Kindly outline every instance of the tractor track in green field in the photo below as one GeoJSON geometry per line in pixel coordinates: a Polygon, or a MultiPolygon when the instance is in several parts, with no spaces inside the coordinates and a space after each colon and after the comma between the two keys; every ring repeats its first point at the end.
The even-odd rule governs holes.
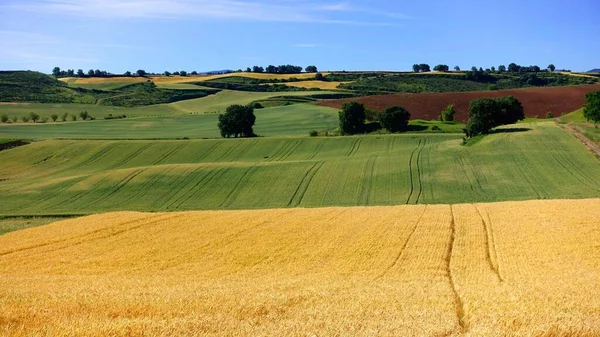
{"type": "Polygon", "coordinates": [[[312,181],[315,176],[323,166],[325,162],[317,162],[308,169],[305,173],[300,182],[296,188],[287,205],[289,207],[297,207],[302,201],[306,192],[308,189],[312,181]]]}
{"type": "Polygon", "coordinates": [[[135,151],[128,156],[123,158],[122,160],[118,162],[113,165],[114,168],[120,168],[124,166],[127,163],[134,159],[142,153],[147,149],[151,147],[153,144],[149,142],[150,143],[146,144],[135,151]]]}
{"type": "Polygon", "coordinates": [[[187,145],[188,144],[178,144],[178,145],[169,151],[168,151],[162,156],[151,164],[152,165],[159,165],[168,159],[170,159],[172,157],[187,145]]]}
{"type": "Polygon", "coordinates": [[[405,204],[409,204],[411,199],[415,192],[415,186],[416,184],[413,177],[415,169],[413,169],[413,162],[415,163],[416,171],[419,185],[415,205],[418,201],[422,193],[423,188],[422,184],[421,169],[419,164],[419,160],[422,152],[425,146],[426,140],[420,139],[415,149],[411,153],[409,160],[409,167],[410,187],[409,194],[405,203],[405,204]],[[415,153],[417,154],[415,159],[415,153]]]}
{"type": "Polygon", "coordinates": [[[294,152],[303,142],[303,140],[299,140],[301,139],[294,141],[294,143],[292,145],[285,154],[284,153],[278,161],[283,161],[287,159],[290,155],[294,153],[294,152]]]}
{"type": "Polygon", "coordinates": [[[122,179],[117,183],[115,188],[109,191],[93,201],[96,203],[99,203],[105,200],[115,194],[131,181],[139,175],[148,169],[147,167],[135,170],[122,179]]]}
{"type": "Polygon", "coordinates": [[[221,141],[218,141],[205,152],[203,156],[197,159],[198,163],[202,161],[215,151],[216,147],[217,148],[224,143],[224,140],[219,140],[221,141]]]}
{"type": "Polygon", "coordinates": [[[358,197],[358,205],[369,205],[369,201],[372,188],[373,184],[374,171],[376,166],[377,156],[373,155],[368,158],[363,167],[362,174],[363,181],[361,185],[358,197]]]}
{"type": "Polygon", "coordinates": [[[319,142],[319,143],[315,149],[307,158],[307,160],[311,160],[320,152],[324,145],[324,142],[319,142]]]}
{"type": "Polygon", "coordinates": [[[240,147],[243,141],[242,140],[238,140],[233,146],[231,146],[216,159],[215,162],[225,161],[225,159],[239,147],[240,147]]]}
{"type": "Polygon", "coordinates": [[[595,190],[600,191],[595,185],[594,187],[594,182],[588,178],[588,175],[583,172],[579,166],[573,165],[571,161],[564,155],[563,151],[557,151],[559,150],[548,145],[548,140],[549,136],[545,135],[543,136],[538,136],[541,142],[546,149],[552,156],[557,163],[562,167],[563,167],[568,174],[572,176],[581,183],[595,190]],[[565,163],[568,163],[571,168],[569,169],[565,163]],[[577,171],[577,174],[573,173],[577,171]]]}
{"type": "Polygon", "coordinates": [[[294,151],[301,144],[302,140],[287,140],[275,150],[275,153],[268,157],[268,162],[277,161],[281,161],[294,151]]]}
{"type": "Polygon", "coordinates": [[[173,185],[164,196],[157,201],[161,205],[165,205],[179,193],[183,191],[185,192],[184,188],[187,184],[188,178],[194,176],[198,172],[204,169],[204,166],[199,166],[186,173],[181,175],[174,179],[173,185]]]}
{"type": "Polygon", "coordinates": [[[175,207],[177,209],[188,200],[195,198],[202,190],[204,186],[205,186],[217,177],[222,175],[222,174],[229,169],[225,167],[221,167],[215,170],[211,170],[208,174],[203,177],[191,188],[189,190],[191,194],[188,196],[185,194],[167,206],[169,209],[173,204],[178,203],[175,207]]]}
{"type": "Polygon", "coordinates": [[[352,144],[352,145],[350,149],[346,154],[345,156],[347,157],[352,156],[357,153],[360,147],[362,140],[362,138],[357,138],[352,144]]]}
{"type": "Polygon", "coordinates": [[[258,163],[256,163],[250,167],[241,175],[236,183],[218,207],[221,208],[225,208],[231,205],[239,195],[244,187],[241,183],[248,177],[250,177],[253,175],[258,163]]]}

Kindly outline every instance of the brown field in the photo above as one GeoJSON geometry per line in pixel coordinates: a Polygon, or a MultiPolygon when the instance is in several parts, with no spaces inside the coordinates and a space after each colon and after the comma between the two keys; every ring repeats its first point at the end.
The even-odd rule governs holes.
{"type": "Polygon", "coordinates": [[[551,112],[557,117],[564,113],[569,113],[582,107],[585,102],[585,93],[592,91],[600,90],[600,85],[586,85],[582,86],[553,87],[518,89],[494,91],[446,93],[399,94],[361,97],[357,98],[321,101],[317,104],[340,109],[345,101],[359,101],[364,103],[368,108],[382,110],[390,106],[399,105],[405,107],[411,114],[411,119],[417,119],[432,120],[437,118],[442,110],[449,104],[456,104],[456,120],[464,122],[468,119],[468,109],[469,103],[472,99],[487,97],[491,98],[512,95],[522,102],[527,117],[534,117],[545,118],[547,111],[551,112]]]}
{"type": "Polygon", "coordinates": [[[421,335],[444,336],[600,336],[600,199],[449,205],[185,212],[179,213],[109,213],[68,220],[0,236],[0,335],[15,336],[138,336],[204,335],[225,336],[398,336],[421,335]]]}

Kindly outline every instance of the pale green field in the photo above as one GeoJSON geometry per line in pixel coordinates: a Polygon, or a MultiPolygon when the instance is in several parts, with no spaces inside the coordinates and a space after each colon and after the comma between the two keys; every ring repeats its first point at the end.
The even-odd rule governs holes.
{"type": "MultiPolygon", "coordinates": [[[[160,106],[153,106],[155,110],[142,108],[136,109],[127,109],[148,113],[155,112],[159,117],[129,118],[117,120],[104,120],[52,123],[31,123],[0,124],[0,138],[35,139],[62,138],[93,139],[159,139],[194,138],[219,138],[218,113],[196,113],[192,114],[174,110],[173,104],[161,106],[166,108],[164,116],[160,116],[160,106]]],[[[338,124],[338,118],[336,109],[309,104],[297,104],[293,105],[254,110],[257,120],[254,130],[260,136],[307,135],[309,131],[335,128],[338,124]]]]}
{"type": "Polygon", "coordinates": [[[597,197],[600,193],[600,162],[575,138],[551,122],[533,124],[519,124],[518,128],[529,127],[530,131],[497,133],[488,136],[472,146],[461,146],[461,135],[427,134],[380,135],[350,137],[302,137],[161,141],[98,141],[56,140],[43,141],[0,152],[0,192],[6,201],[0,204],[0,214],[65,214],[128,210],[158,211],[208,209],[235,209],[375,205],[458,203],[511,200],[597,197]]]}

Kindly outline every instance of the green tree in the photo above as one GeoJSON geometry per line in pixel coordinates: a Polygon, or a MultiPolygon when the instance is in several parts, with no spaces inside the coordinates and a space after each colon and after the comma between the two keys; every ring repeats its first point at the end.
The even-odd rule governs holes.
{"type": "Polygon", "coordinates": [[[421,73],[422,72],[430,72],[431,70],[429,65],[424,63],[419,65],[421,73]]]}
{"type": "Polygon", "coordinates": [[[27,123],[30,119],[30,117],[25,115],[23,116],[21,116],[21,118],[22,122],[27,123]]]}
{"type": "Polygon", "coordinates": [[[446,121],[450,122],[454,121],[455,109],[455,105],[453,104],[449,104],[440,114],[440,120],[442,121],[446,121]]]}
{"type": "Polygon", "coordinates": [[[502,97],[496,99],[499,105],[498,107],[499,109],[495,114],[495,126],[513,124],[525,118],[524,111],[523,107],[520,101],[513,96],[508,96],[502,97]]]}
{"type": "Polygon", "coordinates": [[[18,118],[17,116],[13,116],[12,118],[12,122],[15,123],[17,122],[18,118]]]}
{"type": "Polygon", "coordinates": [[[420,65],[419,64],[415,64],[412,66],[413,72],[417,73],[421,71],[420,65]]]}
{"type": "Polygon", "coordinates": [[[30,112],[29,114],[29,118],[35,123],[36,122],[40,119],[40,115],[34,112],[30,112]]]}
{"type": "Polygon", "coordinates": [[[521,67],[514,63],[510,63],[508,67],[508,72],[519,72],[521,69],[521,67]]]}
{"type": "Polygon", "coordinates": [[[240,105],[230,105],[226,110],[225,114],[220,114],[218,118],[219,120],[218,126],[222,137],[227,138],[234,136],[236,139],[238,136],[245,137],[251,137],[255,136],[253,129],[256,119],[253,107],[240,105]]]}
{"type": "Polygon", "coordinates": [[[124,76],[131,77],[132,75],[133,74],[129,71],[126,71],[124,74],[124,76]]]}
{"type": "Polygon", "coordinates": [[[85,75],[84,71],[82,69],[78,69],[77,72],[77,76],[80,77],[84,77],[85,75]]]}
{"type": "Polygon", "coordinates": [[[496,71],[496,69],[493,65],[490,70],[491,70],[492,73],[495,73],[496,71]]]}
{"type": "Polygon", "coordinates": [[[488,98],[479,98],[471,101],[469,107],[469,118],[466,125],[465,132],[467,137],[470,138],[482,134],[487,134],[494,126],[494,115],[498,112],[499,108],[498,102],[496,100],[488,98]]]}
{"type": "Polygon", "coordinates": [[[312,65],[305,67],[305,71],[308,73],[316,73],[317,71],[317,67],[313,65],[312,65]]]}
{"type": "Polygon", "coordinates": [[[184,76],[183,77],[187,76],[187,71],[183,71],[185,70],[179,72],[180,76],[184,76]]]}
{"type": "Polygon", "coordinates": [[[74,77],[75,73],[73,69],[68,69],[67,72],[67,77],[74,77]]]}
{"type": "Polygon", "coordinates": [[[253,71],[255,73],[262,73],[264,72],[264,68],[260,66],[253,66],[252,72],[253,71]]]}
{"type": "Polygon", "coordinates": [[[387,108],[379,114],[379,120],[382,126],[390,132],[397,132],[406,130],[406,128],[410,119],[410,113],[404,108],[400,106],[393,106],[388,108],[387,108]]]}
{"type": "Polygon", "coordinates": [[[71,120],[73,121],[77,121],[77,116],[74,114],[71,115],[71,120]]]}
{"type": "Polygon", "coordinates": [[[9,118],[8,115],[4,114],[2,114],[1,118],[0,116],[0,120],[3,124],[4,123],[8,122],[9,118]]]}
{"type": "Polygon", "coordinates": [[[449,66],[447,65],[441,64],[434,66],[434,71],[446,72],[449,71],[449,66]]]}
{"type": "Polygon", "coordinates": [[[556,68],[554,65],[555,64],[549,64],[547,68],[549,71],[554,72],[556,68]]]}
{"type": "Polygon", "coordinates": [[[325,79],[322,73],[318,72],[315,75],[315,80],[320,81],[324,81],[325,79]]]}
{"type": "Polygon", "coordinates": [[[193,71],[192,70],[191,75],[198,75],[197,71],[193,71]]]}
{"type": "Polygon", "coordinates": [[[136,74],[141,77],[145,77],[147,73],[146,72],[145,70],[141,69],[140,69],[136,71],[136,74]]]}
{"type": "Polygon", "coordinates": [[[363,103],[352,101],[354,102],[347,102],[343,104],[342,109],[338,114],[339,116],[341,134],[345,135],[350,135],[364,132],[365,123],[364,125],[365,117],[365,107],[363,103]]]}
{"type": "Polygon", "coordinates": [[[588,121],[592,121],[595,123],[600,123],[600,91],[596,91],[594,92],[590,92],[585,95],[586,103],[583,110],[584,116],[588,121]]]}
{"type": "Polygon", "coordinates": [[[64,113],[61,117],[61,121],[64,122],[66,121],[68,117],[68,113],[64,113]]]}
{"type": "Polygon", "coordinates": [[[87,75],[91,77],[94,76],[94,71],[95,70],[92,69],[88,70],[88,71],[87,75]]]}
{"type": "Polygon", "coordinates": [[[163,73],[165,77],[166,75],[167,77],[171,75],[171,72],[167,71],[166,71],[163,73]]]}
{"type": "Polygon", "coordinates": [[[51,114],[50,118],[54,121],[52,122],[56,122],[57,118],[58,120],[58,115],[56,114],[51,114]]]}
{"type": "Polygon", "coordinates": [[[498,72],[502,73],[505,72],[507,71],[505,70],[507,70],[505,65],[500,65],[498,68],[498,72]]]}
{"type": "Polygon", "coordinates": [[[59,67],[54,67],[52,71],[52,73],[55,77],[59,77],[61,73],[61,71],[59,67]]]}
{"type": "Polygon", "coordinates": [[[82,118],[80,119],[86,120],[91,117],[87,111],[88,110],[84,110],[80,112],[79,115],[82,118]]]}
{"type": "Polygon", "coordinates": [[[456,71],[460,71],[461,70],[459,66],[455,66],[454,69],[456,71]]]}

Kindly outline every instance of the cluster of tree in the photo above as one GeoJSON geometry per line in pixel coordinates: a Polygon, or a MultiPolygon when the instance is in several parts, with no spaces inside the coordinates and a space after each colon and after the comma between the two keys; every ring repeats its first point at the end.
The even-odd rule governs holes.
{"type": "MultiPolygon", "coordinates": [[[[82,69],[78,69],[75,73],[74,69],[62,70],[58,67],[53,67],[52,73],[56,78],[65,77],[106,77],[115,76],[115,74],[103,70],[95,69],[90,69],[86,72],[82,69]]],[[[145,70],[140,69],[136,71],[135,75],[142,77],[146,76],[147,74],[145,70]]],[[[130,77],[134,75],[129,71],[127,71],[120,76],[125,76],[130,77]]]]}
{"type": "Polygon", "coordinates": [[[487,98],[476,99],[471,101],[469,107],[469,118],[466,125],[465,132],[467,137],[470,138],[482,134],[486,134],[490,132],[492,128],[502,125],[512,124],[524,119],[524,112],[521,102],[512,96],[508,96],[495,99],[487,98]]]}
{"type": "Polygon", "coordinates": [[[363,103],[352,101],[343,104],[342,108],[339,112],[340,131],[342,135],[350,135],[364,133],[366,129],[365,119],[367,119],[367,115],[373,115],[369,119],[374,120],[376,119],[382,126],[390,132],[398,132],[406,130],[410,117],[410,113],[404,108],[400,106],[392,106],[379,113],[374,113],[366,109],[363,103]]]}
{"type": "Polygon", "coordinates": [[[503,65],[499,65],[497,69],[493,66],[484,70],[482,67],[477,68],[474,65],[471,69],[472,72],[477,72],[484,73],[482,72],[491,73],[502,73],[506,72],[513,73],[532,73],[549,71],[551,72],[555,71],[556,67],[550,63],[546,69],[541,69],[538,65],[526,66],[522,66],[515,63],[511,63],[507,66],[503,65]]]}
{"type": "Polygon", "coordinates": [[[434,66],[434,71],[447,72],[449,71],[449,66],[447,65],[441,64],[434,66]]]}
{"type": "Polygon", "coordinates": [[[591,92],[587,93],[585,97],[586,101],[583,112],[584,112],[584,116],[588,121],[592,121],[595,123],[600,123],[600,90],[595,92],[591,92]]]}
{"type": "MultiPolygon", "coordinates": [[[[172,75],[177,76],[184,76],[182,77],[188,76],[188,74],[188,72],[184,70],[180,71],[176,71],[171,73],[172,72],[166,71],[162,74],[167,77],[172,75]]],[[[195,71],[191,71],[193,72],[189,73],[191,75],[197,75],[199,74],[195,71]]]]}
{"type": "MultiPolygon", "coordinates": [[[[281,74],[296,74],[302,72],[303,68],[299,66],[289,65],[282,65],[278,66],[270,65],[265,68],[259,66],[255,66],[246,68],[246,72],[262,73],[281,74]]],[[[305,72],[310,73],[317,73],[317,66],[311,65],[304,68],[305,72]]]]}
{"type": "Polygon", "coordinates": [[[420,72],[430,72],[431,70],[429,65],[427,64],[415,64],[412,66],[413,72],[417,73],[420,72]]]}
{"type": "MultiPolygon", "coordinates": [[[[34,123],[46,123],[50,118],[54,123],[60,118],[56,113],[51,114],[49,118],[45,116],[43,117],[38,114],[34,112],[31,112],[27,115],[21,116],[21,120],[24,124],[30,121],[34,123]]],[[[18,117],[14,116],[10,119],[8,115],[4,114],[0,116],[0,120],[3,124],[9,122],[9,120],[15,123],[18,121],[18,117]]],[[[71,121],[76,121],[78,115],[65,113],[60,117],[62,122],[66,121],[70,118],[71,121]]],[[[94,120],[95,118],[90,115],[86,110],[79,112],[79,117],[84,120],[94,120]]]]}
{"type": "Polygon", "coordinates": [[[254,107],[250,105],[230,105],[224,114],[220,114],[218,118],[219,120],[218,126],[220,130],[220,133],[223,138],[236,137],[234,138],[243,137],[254,137],[256,136],[252,130],[256,120],[254,113],[254,107]]]}

